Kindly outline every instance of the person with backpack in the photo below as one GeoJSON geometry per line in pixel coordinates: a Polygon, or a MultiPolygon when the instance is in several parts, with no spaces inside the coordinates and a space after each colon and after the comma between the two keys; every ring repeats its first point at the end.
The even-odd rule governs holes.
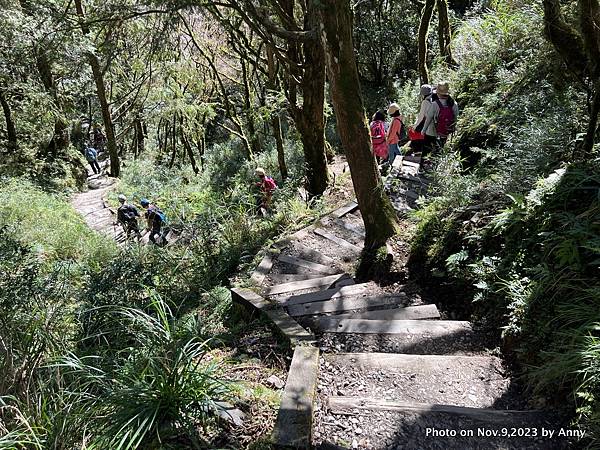
{"type": "Polygon", "coordinates": [[[430,113],[431,103],[431,97],[433,93],[433,86],[427,84],[423,84],[420,89],[420,94],[421,102],[419,112],[413,127],[417,137],[411,139],[410,147],[413,152],[420,152],[425,155],[430,148],[437,138],[433,136],[429,136],[423,131],[427,118],[430,113]]]}
{"type": "Polygon", "coordinates": [[[404,132],[404,125],[402,121],[402,117],[400,113],[399,104],[393,103],[388,108],[387,113],[392,117],[392,121],[386,135],[386,140],[388,147],[388,162],[390,166],[392,165],[396,156],[401,154],[399,144],[401,142],[404,132]]]}
{"type": "Polygon", "coordinates": [[[94,173],[95,174],[99,174],[101,173],[101,169],[98,163],[97,158],[98,155],[96,150],[88,145],[87,143],[84,150],[84,155],[86,159],[90,165],[94,173]]]}
{"type": "Polygon", "coordinates": [[[167,243],[166,239],[161,235],[161,230],[166,220],[164,213],[155,205],[150,203],[147,199],[144,198],[140,200],[141,206],[146,210],[145,217],[147,221],[147,229],[150,230],[150,241],[157,245],[166,245],[167,243]]]}
{"type": "Polygon", "coordinates": [[[117,197],[120,205],[117,211],[117,223],[121,225],[125,233],[128,239],[133,232],[139,239],[141,236],[138,225],[137,219],[140,215],[137,209],[134,205],[128,204],[125,195],[121,194],[117,197]]]}
{"type": "Polygon", "coordinates": [[[430,125],[438,140],[439,146],[443,148],[450,134],[454,132],[456,127],[456,123],[459,113],[458,103],[450,96],[448,82],[443,81],[437,84],[436,92],[432,96],[430,109],[432,113],[433,119],[430,125]]]}
{"type": "Polygon", "coordinates": [[[258,209],[260,213],[264,216],[266,216],[269,210],[273,194],[277,188],[277,184],[272,177],[266,175],[266,173],[264,169],[258,166],[255,171],[256,176],[258,177],[260,181],[256,183],[256,186],[260,188],[261,196],[258,203],[259,203],[258,209]]]}
{"type": "Polygon", "coordinates": [[[373,150],[375,156],[376,156],[378,163],[385,161],[388,157],[388,146],[386,140],[386,129],[385,116],[383,112],[377,111],[373,116],[370,125],[370,131],[373,150]]]}

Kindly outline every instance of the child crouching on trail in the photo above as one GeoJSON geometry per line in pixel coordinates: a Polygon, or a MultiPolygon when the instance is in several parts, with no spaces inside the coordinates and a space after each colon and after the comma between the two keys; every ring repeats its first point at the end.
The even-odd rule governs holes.
{"type": "Polygon", "coordinates": [[[270,207],[273,193],[277,189],[277,185],[272,177],[267,176],[263,168],[259,167],[254,171],[256,175],[260,181],[256,183],[256,186],[260,188],[260,197],[259,201],[258,212],[264,216],[268,216],[267,215],[270,210],[270,207]]]}
{"type": "Polygon", "coordinates": [[[371,138],[373,150],[379,164],[388,159],[388,147],[386,141],[386,129],[385,116],[383,112],[378,111],[373,115],[370,127],[371,138]]]}

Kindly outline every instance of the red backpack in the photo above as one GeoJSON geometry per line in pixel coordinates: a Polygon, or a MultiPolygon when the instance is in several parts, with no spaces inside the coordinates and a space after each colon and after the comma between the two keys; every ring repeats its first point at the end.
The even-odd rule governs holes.
{"type": "Polygon", "coordinates": [[[447,104],[444,106],[438,98],[436,102],[439,108],[439,113],[437,126],[436,130],[438,135],[445,137],[454,132],[455,126],[455,117],[453,109],[453,104],[451,101],[447,101],[447,104]]]}
{"type": "Polygon", "coordinates": [[[372,124],[370,129],[371,131],[371,138],[373,144],[381,144],[386,141],[385,130],[384,125],[382,121],[377,121],[372,124]]]}

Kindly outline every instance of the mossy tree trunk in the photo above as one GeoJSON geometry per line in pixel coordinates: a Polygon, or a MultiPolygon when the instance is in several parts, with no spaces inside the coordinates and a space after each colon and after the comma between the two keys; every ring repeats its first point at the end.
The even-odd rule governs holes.
{"type": "MultiPolygon", "coordinates": [[[[116,177],[120,176],[120,162],[113,121],[110,110],[110,104],[107,97],[106,86],[104,80],[103,71],[101,67],[100,60],[96,54],[92,52],[87,52],[87,56],[92,72],[100,105],[107,142],[107,147],[110,158],[110,170],[111,176],[116,177]]],[[[81,0],[75,0],[75,7],[82,31],[84,35],[89,35],[90,31],[89,27],[85,22],[85,16],[83,6],[81,0]]]]}
{"type": "Polygon", "coordinates": [[[397,225],[395,212],[384,190],[371,146],[368,127],[365,115],[353,45],[352,34],[353,30],[351,8],[348,0],[325,0],[320,12],[321,26],[321,36],[326,52],[326,58],[332,98],[341,139],[346,153],[359,206],[366,229],[365,248],[367,252],[383,246],[389,238],[395,234],[397,225]]]}
{"type": "Polygon", "coordinates": [[[421,83],[422,84],[429,84],[429,75],[427,63],[427,57],[428,47],[427,43],[430,23],[436,0],[425,0],[425,2],[421,13],[421,17],[418,32],[418,65],[421,83]]]}
{"type": "MultiPolygon", "coordinates": [[[[280,117],[279,111],[273,111],[271,118],[271,126],[276,145],[279,169],[282,180],[284,180],[288,177],[288,173],[284,151],[280,117]]],[[[268,46],[266,51],[267,57],[268,75],[267,88],[273,92],[277,89],[277,70],[273,53],[271,49],[268,46]]]]}
{"type": "Polygon", "coordinates": [[[453,57],[451,47],[451,41],[452,37],[451,28],[449,20],[447,0],[436,0],[436,5],[438,13],[439,22],[438,29],[438,37],[440,52],[448,66],[456,68],[457,64],[453,57]]]}
{"type": "Polygon", "coordinates": [[[11,109],[6,97],[6,89],[2,86],[0,86],[0,104],[2,108],[6,124],[7,132],[8,147],[14,149],[18,149],[18,144],[16,128],[14,121],[12,117],[11,109]]]}

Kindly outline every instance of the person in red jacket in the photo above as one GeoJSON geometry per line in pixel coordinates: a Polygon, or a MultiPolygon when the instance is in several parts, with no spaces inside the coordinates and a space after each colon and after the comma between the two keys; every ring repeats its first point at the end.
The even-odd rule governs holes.
{"type": "Polygon", "coordinates": [[[255,184],[260,188],[261,193],[261,197],[259,206],[259,210],[264,216],[269,211],[273,193],[277,189],[277,185],[271,176],[267,176],[263,168],[259,167],[255,170],[256,176],[261,180],[255,184]]]}

